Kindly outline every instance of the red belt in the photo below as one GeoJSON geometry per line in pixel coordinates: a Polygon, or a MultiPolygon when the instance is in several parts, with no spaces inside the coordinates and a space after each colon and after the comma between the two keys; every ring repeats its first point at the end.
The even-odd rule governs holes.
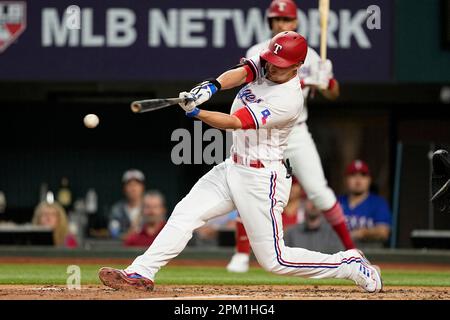
{"type": "Polygon", "coordinates": [[[238,164],[249,166],[255,168],[264,168],[264,167],[263,163],[259,160],[250,160],[250,162],[249,163],[245,163],[243,157],[239,156],[239,155],[234,153],[232,156],[234,162],[238,164]]]}

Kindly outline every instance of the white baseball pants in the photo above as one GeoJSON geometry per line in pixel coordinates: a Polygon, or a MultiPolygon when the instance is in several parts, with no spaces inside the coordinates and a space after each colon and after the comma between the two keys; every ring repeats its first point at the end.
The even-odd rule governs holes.
{"type": "Polygon", "coordinates": [[[361,258],[353,256],[351,251],[340,252],[331,255],[314,252],[305,249],[286,247],[283,240],[283,232],[281,214],[288,200],[291,183],[291,179],[286,177],[286,169],[280,161],[274,162],[267,167],[259,169],[236,164],[229,159],[222,163],[217,165],[197,182],[188,194],[178,203],[166,225],[146,252],[138,257],[134,261],[125,271],[134,272],[153,280],[158,270],[181,252],[189,241],[195,229],[202,226],[209,219],[226,214],[237,208],[246,230],[254,253],[259,263],[265,270],[280,274],[285,274],[313,278],[350,278],[351,274],[361,258]]]}

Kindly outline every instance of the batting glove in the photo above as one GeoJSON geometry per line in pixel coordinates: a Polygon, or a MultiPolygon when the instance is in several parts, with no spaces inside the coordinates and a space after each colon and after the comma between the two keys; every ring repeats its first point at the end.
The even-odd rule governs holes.
{"type": "Polygon", "coordinates": [[[211,98],[213,94],[220,90],[221,86],[219,82],[214,79],[210,79],[212,80],[207,80],[199,84],[192,89],[189,93],[185,92],[180,93],[179,97],[185,99],[185,102],[180,103],[180,105],[186,112],[186,116],[191,117],[196,116],[199,112],[197,106],[207,101],[211,98]]]}
{"type": "Polygon", "coordinates": [[[188,117],[193,117],[197,115],[200,111],[200,109],[196,107],[195,98],[192,93],[185,92],[181,92],[178,97],[184,99],[184,102],[179,103],[179,104],[183,109],[188,117]]]}
{"type": "MultiPolygon", "coordinates": [[[[328,89],[329,83],[333,76],[332,65],[331,61],[327,59],[326,61],[319,60],[317,64],[312,64],[309,68],[309,73],[305,74],[301,81],[302,86],[310,86],[325,90],[328,89]]],[[[299,75],[302,76],[302,74],[299,75]]]]}
{"type": "Polygon", "coordinates": [[[318,87],[323,90],[324,90],[328,89],[330,80],[333,78],[333,69],[332,62],[328,59],[324,61],[320,60],[318,64],[318,74],[317,72],[318,80],[318,87]]]}

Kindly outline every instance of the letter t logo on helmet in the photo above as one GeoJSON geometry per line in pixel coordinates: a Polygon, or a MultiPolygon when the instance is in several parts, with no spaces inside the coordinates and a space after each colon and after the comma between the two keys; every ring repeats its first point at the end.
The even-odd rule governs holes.
{"type": "Polygon", "coordinates": [[[278,50],[279,52],[282,48],[282,46],[277,43],[275,43],[274,48],[275,46],[274,51],[275,52],[273,53],[278,54],[278,50]]]}
{"type": "Polygon", "coordinates": [[[286,7],[286,3],[284,2],[278,2],[280,3],[276,3],[278,4],[278,8],[280,12],[283,12],[284,11],[286,7]]]}
{"type": "Polygon", "coordinates": [[[294,1],[292,0],[274,0],[270,5],[267,12],[267,18],[272,19],[270,18],[283,17],[293,19],[297,19],[297,7],[294,1]]]}
{"type": "Polygon", "coordinates": [[[299,34],[293,31],[285,31],[279,33],[271,39],[269,46],[260,53],[260,58],[280,68],[286,68],[291,66],[291,65],[304,63],[308,49],[307,40],[299,34]]]}

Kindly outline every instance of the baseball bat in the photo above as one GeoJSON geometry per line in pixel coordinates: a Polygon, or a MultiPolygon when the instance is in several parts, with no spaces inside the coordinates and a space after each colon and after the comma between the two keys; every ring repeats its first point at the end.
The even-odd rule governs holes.
{"type": "Polygon", "coordinates": [[[327,59],[327,39],[328,19],[330,7],[330,0],[319,0],[319,4],[320,24],[321,29],[320,42],[320,55],[323,62],[327,59]]]}
{"type": "Polygon", "coordinates": [[[170,106],[178,104],[186,101],[186,99],[184,98],[167,98],[165,99],[151,99],[145,100],[135,101],[131,103],[131,110],[135,113],[140,113],[152,111],[164,108],[170,106]]]}

